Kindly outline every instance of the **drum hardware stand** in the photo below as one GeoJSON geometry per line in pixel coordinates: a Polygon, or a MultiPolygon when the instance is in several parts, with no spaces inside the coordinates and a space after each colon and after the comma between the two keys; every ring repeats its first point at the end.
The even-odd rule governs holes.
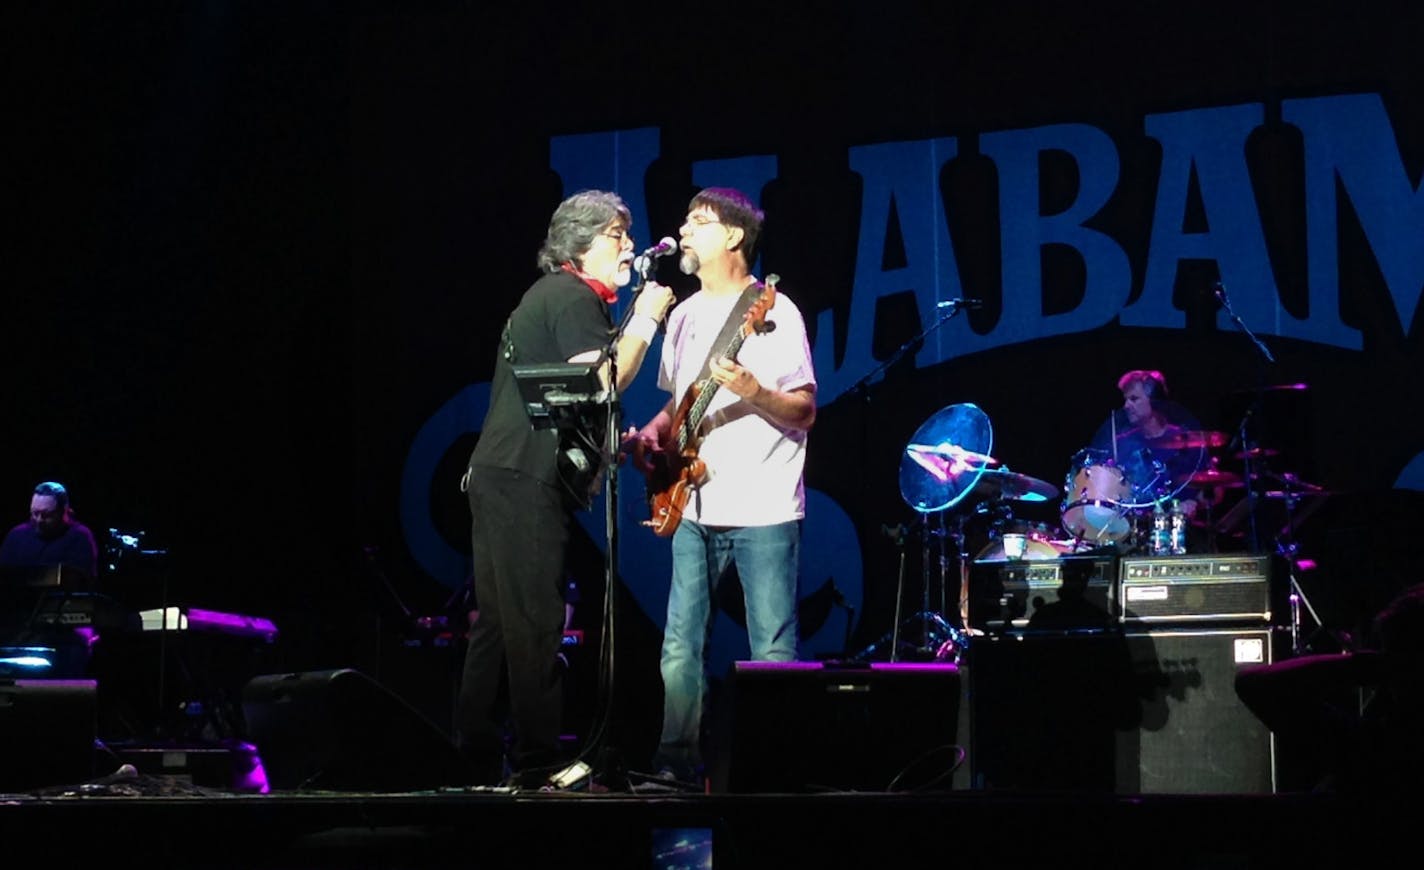
{"type": "Polygon", "coordinates": [[[1301,633],[1301,609],[1303,605],[1314,624],[1318,629],[1324,626],[1322,621],[1297,580],[1297,569],[1299,545],[1294,539],[1295,511],[1302,493],[1294,488],[1295,480],[1293,475],[1282,475],[1284,501],[1286,512],[1286,523],[1275,541],[1275,552],[1286,561],[1289,587],[1288,602],[1292,653],[1297,656],[1304,655],[1306,650],[1301,633]]]}
{"type": "Polygon", "coordinates": [[[956,522],[956,530],[952,533],[946,532],[942,512],[937,512],[938,529],[930,528],[928,513],[921,513],[919,528],[921,540],[923,582],[920,611],[908,618],[902,618],[906,561],[905,538],[908,531],[903,525],[881,528],[894,542],[898,550],[897,594],[893,629],[890,635],[860,653],[856,658],[869,659],[879,644],[887,640],[890,644],[889,662],[902,662],[901,643],[902,635],[912,622],[918,623],[921,646],[914,651],[932,661],[943,661],[952,657],[963,645],[962,633],[945,619],[947,563],[944,554],[944,537],[950,533],[960,545],[960,564],[964,566],[962,520],[956,522]],[[931,610],[930,602],[932,581],[931,558],[931,538],[939,539],[940,591],[940,611],[931,610]]]}
{"type": "Polygon", "coordinates": [[[891,639],[891,661],[896,660],[898,650],[900,629],[902,616],[903,596],[905,577],[905,552],[904,539],[906,530],[902,523],[892,529],[881,527],[890,536],[898,551],[898,562],[895,611],[891,639]]]}
{"type": "Polygon", "coordinates": [[[1217,547],[1214,511],[1214,506],[1215,502],[1211,499],[1204,499],[1204,520],[1207,536],[1207,552],[1214,554],[1219,552],[1217,547]]]}
{"type": "MultiPolygon", "coordinates": [[[[942,655],[955,637],[955,630],[943,617],[944,582],[945,576],[944,543],[945,531],[943,512],[936,512],[937,529],[930,529],[928,513],[922,513],[920,527],[922,563],[922,583],[921,610],[909,618],[918,622],[921,627],[919,653],[931,655],[934,660],[940,660],[942,655]],[[939,611],[931,610],[930,593],[932,583],[931,558],[931,537],[939,541],[940,590],[941,606],[939,611]],[[934,636],[937,628],[945,640],[939,640],[934,636]]],[[[903,625],[899,618],[900,610],[899,597],[897,594],[897,610],[895,628],[892,634],[890,662],[901,661],[900,642],[903,625]]],[[[900,591],[903,591],[903,548],[901,554],[901,578],[900,591]]]]}

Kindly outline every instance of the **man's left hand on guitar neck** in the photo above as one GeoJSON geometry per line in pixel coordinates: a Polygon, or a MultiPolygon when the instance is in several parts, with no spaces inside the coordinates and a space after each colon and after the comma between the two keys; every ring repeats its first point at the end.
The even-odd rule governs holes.
{"type": "Polygon", "coordinates": [[[814,388],[806,387],[785,391],[765,387],[745,368],[736,362],[725,357],[712,359],[710,366],[710,378],[745,401],[771,422],[785,429],[810,430],[815,418],[814,388]]]}
{"type": "Polygon", "coordinates": [[[709,365],[709,375],[712,380],[741,398],[751,401],[763,388],[760,383],[751,372],[726,356],[713,358],[709,365]]]}

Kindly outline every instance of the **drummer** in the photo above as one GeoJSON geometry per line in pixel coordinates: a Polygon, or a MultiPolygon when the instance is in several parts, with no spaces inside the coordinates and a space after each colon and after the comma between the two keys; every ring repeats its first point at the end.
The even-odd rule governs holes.
{"type": "Polygon", "coordinates": [[[1164,492],[1175,490],[1180,509],[1186,517],[1191,518],[1201,506],[1203,495],[1196,489],[1180,487],[1180,483],[1196,472],[1201,465],[1205,445],[1194,441],[1189,437],[1196,431],[1187,427],[1185,420],[1174,419],[1165,406],[1169,393],[1164,374],[1154,370],[1130,370],[1118,379],[1117,385],[1122,394],[1127,427],[1115,435],[1115,451],[1127,465],[1138,469],[1134,476],[1136,487],[1164,492]]]}

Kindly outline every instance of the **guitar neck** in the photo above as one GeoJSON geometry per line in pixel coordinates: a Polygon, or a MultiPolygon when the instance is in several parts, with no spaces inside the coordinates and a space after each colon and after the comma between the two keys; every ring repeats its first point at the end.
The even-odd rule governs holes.
{"type": "MultiPolygon", "coordinates": [[[[685,450],[693,435],[699,428],[708,406],[718,391],[720,384],[709,376],[701,382],[701,388],[696,398],[690,407],[677,433],[677,451],[680,453],[685,450]]],[[[746,337],[744,332],[739,330],[732,338],[719,356],[724,356],[731,360],[735,360],[746,337]]]]}

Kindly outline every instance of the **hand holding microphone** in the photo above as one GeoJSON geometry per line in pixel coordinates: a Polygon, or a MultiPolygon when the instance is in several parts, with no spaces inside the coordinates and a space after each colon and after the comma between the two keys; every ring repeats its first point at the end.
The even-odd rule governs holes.
{"type": "Polygon", "coordinates": [[[633,312],[635,316],[646,316],[658,324],[662,322],[667,312],[675,302],[673,291],[668,287],[653,281],[649,281],[644,286],[634,302],[633,312]]]}

